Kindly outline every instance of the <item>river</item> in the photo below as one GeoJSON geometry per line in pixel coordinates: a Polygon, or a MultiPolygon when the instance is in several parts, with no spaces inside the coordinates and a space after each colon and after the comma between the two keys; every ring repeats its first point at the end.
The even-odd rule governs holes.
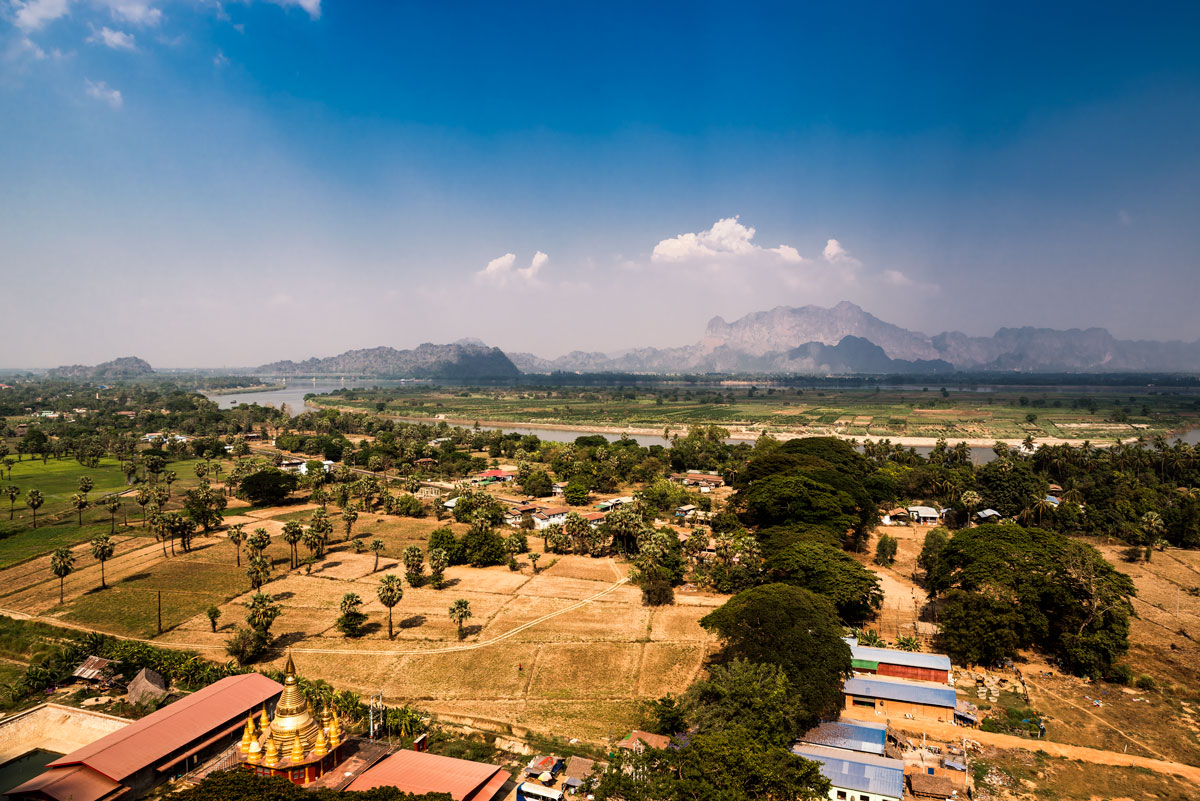
{"type": "MultiPolygon", "coordinates": [[[[325,394],[340,388],[365,388],[361,385],[332,380],[298,380],[289,381],[288,386],[261,391],[237,392],[229,394],[203,393],[223,408],[230,408],[243,403],[279,407],[285,403],[293,417],[305,411],[304,398],[306,394],[325,394]]],[[[480,423],[481,428],[537,436],[542,440],[556,442],[571,442],[588,431],[563,430],[538,426],[503,423],[480,423]]],[[[971,451],[972,460],[976,465],[987,463],[996,457],[990,446],[972,446],[971,451]]],[[[629,434],[628,436],[643,447],[668,444],[661,435],[629,434]]],[[[371,380],[369,387],[397,387],[414,383],[396,380],[371,380]]],[[[1179,438],[1189,444],[1200,444],[1200,427],[1186,432],[1179,438]]],[[[924,456],[933,449],[928,446],[918,446],[915,451],[924,456]]],[[[611,441],[619,439],[621,435],[597,431],[611,441]]],[[[735,444],[747,440],[729,439],[726,443],[735,444]]]]}

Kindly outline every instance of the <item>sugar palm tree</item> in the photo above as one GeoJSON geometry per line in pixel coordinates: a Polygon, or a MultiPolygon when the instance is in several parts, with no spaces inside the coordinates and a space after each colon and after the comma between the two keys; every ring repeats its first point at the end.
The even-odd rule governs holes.
{"type": "Polygon", "coordinates": [[[21,493],[20,487],[15,485],[10,485],[5,488],[5,493],[8,497],[10,501],[10,521],[13,520],[15,508],[15,502],[21,493]]]}
{"type": "Polygon", "coordinates": [[[259,556],[263,556],[265,551],[270,544],[270,535],[266,528],[262,527],[257,527],[253,531],[246,539],[246,543],[247,547],[252,554],[259,556]]]}
{"type": "Polygon", "coordinates": [[[121,508],[121,502],[118,496],[114,495],[104,501],[102,505],[104,509],[110,513],[110,533],[115,533],[115,515],[121,508]]]}
{"type": "Polygon", "coordinates": [[[115,547],[110,535],[106,533],[102,533],[91,539],[91,552],[93,557],[100,562],[102,579],[101,584],[102,590],[107,588],[105,576],[105,562],[114,555],[115,547]]]}
{"type": "Polygon", "coordinates": [[[349,540],[351,535],[353,526],[358,518],[358,512],[356,506],[352,504],[343,509],[342,518],[345,530],[347,540],[349,540]]]}
{"type": "Polygon", "coordinates": [[[171,486],[178,478],[176,471],[170,470],[164,472],[163,479],[167,486],[167,495],[169,500],[171,486]]]}
{"type": "Polygon", "coordinates": [[[85,475],[78,478],[78,488],[80,493],[87,494],[94,488],[94,480],[89,476],[85,475]]]}
{"type": "Polygon", "coordinates": [[[65,578],[73,571],[74,567],[75,558],[69,548],[65,547],[60,547],[53,552],[50,560],[50,564],[52,572],[60,581],[60,606],[63,602],[63,583],[65,578]]]}
{"type": "Polygon", "coordinates": [[[90,507],[90,503],[86,494],[79,492],[71,496],[71,505],[77,510],[78,518],[78,525],[82,527],[82,512],[90,507]]]}
{"type": "Polygon", "coordinates": [[[411,545],[404,549],[402,553],[402,560],[405,566],[406,575],[410,585],[415,587],[419,584],[422,578],[424,569],[424,555],[419,546],[411,545]]]}
{"type": "Polygon", "coordinates": [[[1148,511],[1142,515],[1140,522],[1145,538],[1145,558],[1150,559],[1153,548],[1165,542],[1162,537],[1165,532],[1165,525],[1160,514],[1154,511],[1148,511]]]}
{"type": "Polygon", "coordinates": [[[459,641],[464,638],[464,623],[472,617],[469,601],[465,599],[458,599],[449,607],[449,615],[452,621],[457,624],[459,641]]]}
{"type": "Polygon", "coordinates": [[[134,497],[135,502],[141,507],[143,516],[143,526],[147,521],[146,510],[148,505],[152,502],[153,497],[147,488],[139,488],[134,497]]]}
{"type": "Polygon", "coordinates": [[[289,559],[290,557],[289,567],[293,569],[297,566],[298,559],[297,546],[303,536],[303,526],[297,521],[292,520],[285,523],[282,532],[282,537],[289,546],[290,550],[289,559]]]}
{"type": "Polygon", "coordinates": [[[270,577],[271,567],[270,563],[265,557],[256,554],[250,557],[248,564],[247,575],[251,583],[254,590],[258,590],[270,577]]]}
{"type": "Polygon", "coordinates": [[[26,494],[26,504],[31,510],[33,514],[33,521],[32,526],[35,530],[37,526],[36,516],[38,510],[44,503],[44,496],[39,490],[31,489],[26,494]]]}
{"type": "Polygon", "coordinates": [[[385,543],[380,539],[376,538],[371,540],[369,548],[375,555],[375,560],[372,574],[378,570],[380,554],[385,550],[385,543]]]}
{"type": "Polygon", "coordinates": [[[241,547],[245,537],[244,532],[243,524],[237,524],[230,527],[227,533],[229,540],[233,543],[237,557],[237,567],[240,567],[240,561],[241,547]]]}
{"type": "Polygon", "coordinates": [[[431,575],[431,583],[434,588],[441,588],[444,578],[444,573],[449,564],[449,557],[446,551],[441,548],[430,549],[429,556],[429,563],[431,575]]]}
{"type": "Polygon", "coordinates": [[[401,579],[393,574],[385,574],[377,587],[377,595],[380,601],[388,610],[388,633],[389,639],[393,638],[393,607],[401,601],[404,593],[401,579]]]}
{"type": "Polygon", "coordinates": [[[982,502],[982,498],[980,494],[973,490],[967,490],[962,493],[960,500],[967,512],[967,525],[971,523],[972,517],[974,512],[982,502]]]}

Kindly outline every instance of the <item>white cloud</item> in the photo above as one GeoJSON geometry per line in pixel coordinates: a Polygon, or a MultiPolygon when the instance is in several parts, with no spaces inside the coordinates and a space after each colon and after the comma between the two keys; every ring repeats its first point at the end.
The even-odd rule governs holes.
{"type": "Polygon", "coordinates": [[[505,285],[515,280],[531,285],[538,283],[537,276],[542,267],[548,262],[549,258],[547,254],[541,251],[537,251],[532,258],[528,267],[514,268],[516,263],[516,256],[512,253],[507,253],[488,262],[485,268],[475,274],[478,280],[498,285],[505,285]]]}
{"type": "Polygon", "coordinates": [[[89,42],[102,44],[112,49],[132,51],[136,49],[134,35],[111,29],[106,26],[94,31],[87,41],[89,42]]]}
{"type": "Polygon", "coordinates": [[[756,254],[771,253],[787,262],[798,263],[804,260],[793,246],[783,245],[773,248],[764,248],[752,242],[757,230],[740,223],[737,216],[718,220],[710,229],[696,233],[685,233],[659,242],[653,250],[652,260],[658,262],[678,262],[700,260],[725,259],[756,254]]]}
{"type": "Polygon", "coordinates": [[[13,0],[14,16],[14,24],[23,31],[38,30],[46,24],[67,14],[70,0],[13,0]]]}
{"type": "Polygon", "coordinates": [[[899,270],[889,269],[883,271],[882,276],[883,281],[893,286],[910,286],[914,283],[912,279],[899,270]]]}
{"type": "Polygon", "coordinates": [[[15,45],[12,49],[11,55],[15,56],[19,56],[23,54],[27,55],[35,60],[41,60],[47,57],[43,49],[27,37],[22,37],[15,45]]]}
{"type": "Polygon", "coordinates": [[[277,0],[281,6],[298,6],[308,13],[310,17],[315,20],[321,17],[321,0],[277,0]]]}
{"type": "Polygon", "coordinates": [[[837,239],[829,238],[822,254],[826,262],[835,263],[849,262],[853,260],[837,239]]]}
{"type": "Polygon", "coordinates": [[[213,63],[214,67],[220,68],[229,64],[229,59],[220,51],[213,57],[213,63]]]}
{"type": "Polygon", "coordinates": [[[90,80],[85,80],[85,90],[87,95],[91,97],[106,103],[115,109],[120,108],[123,103],[123,98],[120,91],[109,87],[104,81],[94,82],[90,80]]]}
{"type": "Polygon", "coordinates": [[[161,23],[163,15],[161,10],[153,7],[143,0],[103,0],[115,18],[137,25],[149,27],[156,26],[161,23]]]}

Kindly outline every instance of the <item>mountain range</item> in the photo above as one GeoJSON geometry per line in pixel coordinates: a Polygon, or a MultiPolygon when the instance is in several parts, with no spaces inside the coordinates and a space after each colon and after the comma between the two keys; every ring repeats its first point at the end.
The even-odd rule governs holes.
{"type": "Polygon", "coordinates": [[[842,302],[830,308],[815,306],[783,307],[752,313],[729,323],[719,316],[712,319],[696,344],[670,348],[639,348],[615,355],[577,351],[549,361],[529,353],[509,353],[511,361],[524,372],[785,372],[831,374],[858,373],[935,373],[951,371],[1060,372],[1200,372],[1200,342],[1118,340],[1103,328],[1059,330],[1043,328],[1002,328],[990,337],[972,337],[960,332],[945,332],[932,336],[885,322],[852,303],[842,302]]]}
{"type": "Polygon", "coordinates": [[[153,368],[145,361],[137,357],[122,357],[93,366],[79,365],[70,365],[53,368],[47,371],[47,376],[53,378],[80,378],[92,380],[108,380],[133,378],[154,373],[153,368]]]}
{"type": "Polygon", "coordinates": [[[501,350],[472,341],[443,345],[424,343],[413,349],[403,350],[387,347],[353,350],[332,357],[308,359],[300,362],[280,361],[254,368],[256,373],[272,376],[368,376],[386,378],[418,378],[460,380],[493,380],[519,377],[520,371],[501,350]]]}

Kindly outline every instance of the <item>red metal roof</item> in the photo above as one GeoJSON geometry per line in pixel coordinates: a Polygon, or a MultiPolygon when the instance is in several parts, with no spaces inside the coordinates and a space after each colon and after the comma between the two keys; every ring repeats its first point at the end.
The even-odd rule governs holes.
{"type": "Polygon", "coordinates": [[[49,764],[49,768],[77,765],[84,765],[118,782],[147,767],[154,765],[174,752],[210,735],[212,731],[258,707],[282,691],[283,686],[257,672],[225,678],[49,764]]]}
{"type": "Polygon", "coordinates": [[[346,791],[359,791],[386,786],[395,787],[403,792],[418,794],[437,792],[449,793],[455,801],[488,801],[511,777],[502,768],[492,765],[416,751],[398,751],[366,771],[346,787],[346,791]]]}
{"type": "Polygon", "coordinates": [[[5,792],[8,796],[27,795],[38,795],[62,801],[96,801],[103,798],[119,788],[125,790],[120,784],[85,766],[79,766],[49,770],[20,785],[5,792]]]}

